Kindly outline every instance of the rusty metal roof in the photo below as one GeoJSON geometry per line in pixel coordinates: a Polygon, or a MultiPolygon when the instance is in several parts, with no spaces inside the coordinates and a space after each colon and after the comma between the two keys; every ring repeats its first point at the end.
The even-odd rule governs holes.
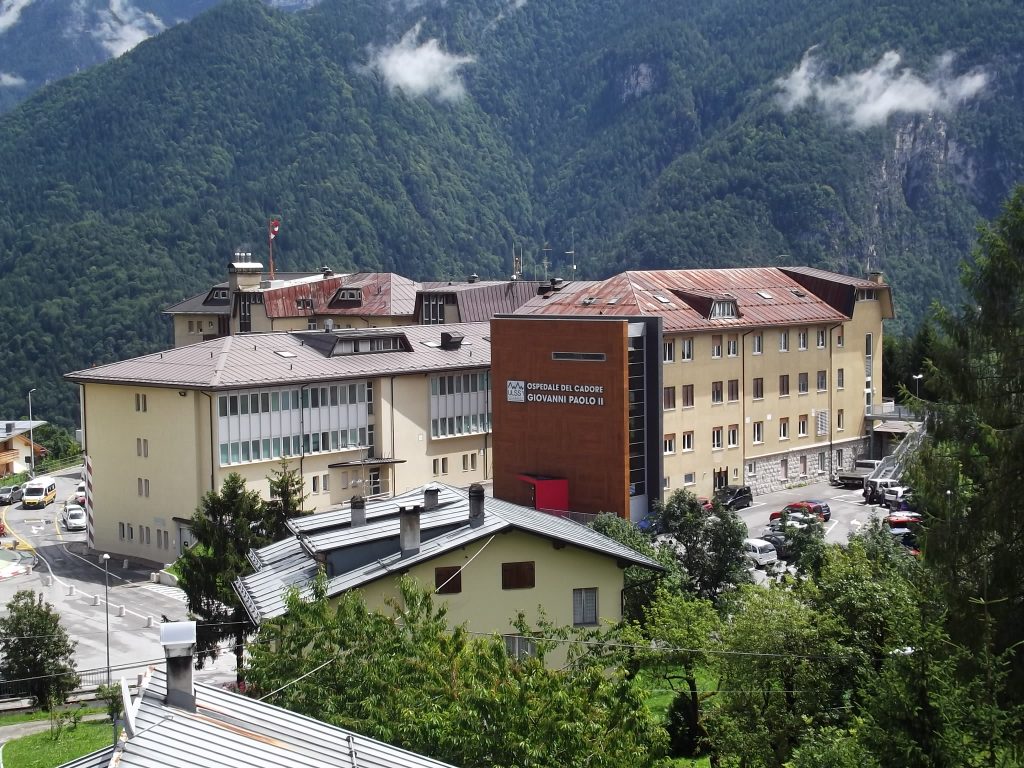
{"type": "MultiPolygon", "coordinates": [[[[514,314],[547,315],[661,316],[664,331],[738,329],[844,321],[851,317],[779,268],[737,268],[731,269],[657,270],[624,272],[603,281],[572,282],[557,290],[548,290],[520,307],[514,314]],[[719,301],[735,301],[737,317],[710,317],[712,304],[719,301]]],[[[849,287],[851,278],[835,274],[836,282],[849,287]]],[[[818,280],[834,274],[819,270],[818,280]]],[[[868,285],[878,287],[874,282],[862,281],[868,285]]]]}
{"type": "MultiPolygon", "coordinates": [[[[451,295],[458,310],[458,322],[485,322],[498,314],[511,313],[535,296],[539,288],[547,284],[537,281],[486,281],[451,283],[424,283],[420,291],[421,295],[451,295]]],[[[418,298],[416,305],[417,318],[422,304],[422,298],[418,298]]]]}
{"type": "Polygon", "coordinates": [[[418,283],[395,273],[357,273],[342,275],[330,275],[277,287],[261,289],[267,316],[273,318],[332,315],[345,316],[410,317],[414,315],[418,283]],[[343,289],[359,289],[360,299],[353,301],[343,299],[343,289]],[[311,305],[304,301],[311,298],[311,305]]]}
{"type": "Polygon", "coordinates": [[[243,334],[224,337],[66,374],[65,378],[74,382],[125,384],[184,389],[225,390],[230,389],[444,370],[471,370],[489,367],[490,357],[489,323],[453,324],[333,332],[334,337],[360,338],[401,334],[404,338],[403,349],[338,355],[325,350],[325,345],[305,342],[309,332],[243,334]],[[442,332],[464,336],[461,345],[454,349],[440,349],[442,332]]]}

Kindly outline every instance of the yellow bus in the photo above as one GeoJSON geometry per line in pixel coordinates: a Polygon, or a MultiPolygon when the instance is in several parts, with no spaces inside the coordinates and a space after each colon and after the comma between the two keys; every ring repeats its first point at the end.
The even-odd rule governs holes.
{"type": "Polygon", "coordinates": [[[56,484],[53,478],[37,478],[26,483],[22,502],[23,508],[43,508],[47,506],[56,499],[56,484]]]}

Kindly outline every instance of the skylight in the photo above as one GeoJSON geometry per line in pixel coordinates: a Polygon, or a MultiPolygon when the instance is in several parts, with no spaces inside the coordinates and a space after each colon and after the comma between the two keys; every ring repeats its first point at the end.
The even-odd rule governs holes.
{"type": "Polygon", "coordinates": [[[772,294],[767,291],[762,289],[756,292],[761,297],[765,299],[771,299],[773,298],[772,294]]]}
{"type": "Polygon", "coordinates": [[[283,358],[293,358],[298,357],[296,353],[290,351],[276,350],[275,354],[283,358]]]}

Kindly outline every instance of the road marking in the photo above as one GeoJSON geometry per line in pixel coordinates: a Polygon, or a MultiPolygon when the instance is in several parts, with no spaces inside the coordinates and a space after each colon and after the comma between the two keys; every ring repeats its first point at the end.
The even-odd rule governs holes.
{"type": "Polygon", "coordinates": [[[149,584],[144,586],[145,589],[158,593],[181,602],[187,602],[187,598],[183,590],[179,588],[161,584],[149,584]]]}
{"type": "Polygon", "coordinates": [[[838,521],[836,521],[832,523],[832,525],[828,528],[827,528],[825,532],[825,536],[828,536],[834,528],[838,525],[838,521]]]}

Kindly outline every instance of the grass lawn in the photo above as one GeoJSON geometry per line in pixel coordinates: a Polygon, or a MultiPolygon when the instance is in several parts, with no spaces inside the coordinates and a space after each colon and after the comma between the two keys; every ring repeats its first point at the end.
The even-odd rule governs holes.
{"type": "MultiPolygon", "coordinates": [[[[4,726],[26,722],[49,719],[49,713],[45,711],[26,711],[0,715],[0,726],[4,726]]],[[[81,714],[86,714],[101,713],[105,712],[105,708],[101,707],[87,707],[80,710],[81,714]]]]}
{"type": "Polygon", "coordinates": [[[107,720],[96,722],[82,722],[73,730],[65,731],[59,740],[53,740],[49,730],[10,741],[3,745],[3,765],[21,768],[52,768],[111,744],[113,735],[111,723],[107,720]]]}
{"type": "MultiPolygon", "coordinates": [[[[669,689],[665,681],[648,677],[642,673],[641,678],[648,687],[649,694],[646,700],[646,706],[654,716],[664,722],[670,705],[677,692],[669,689]]],[[[694,759],[688,758],[676,758],[668,763],[675,768],[708,768],[710,764],[708,756],[694,759]]],[[[711,690],[716,684],[717,680],[711,673],[700,670],[697,676],[697,686],[703,690],[711,690]]],[[[682,685],[682,681],[679,681],[678,685],[682,685]]],[[[704,706],[709,706],[706,702],[704,706]]]]}

